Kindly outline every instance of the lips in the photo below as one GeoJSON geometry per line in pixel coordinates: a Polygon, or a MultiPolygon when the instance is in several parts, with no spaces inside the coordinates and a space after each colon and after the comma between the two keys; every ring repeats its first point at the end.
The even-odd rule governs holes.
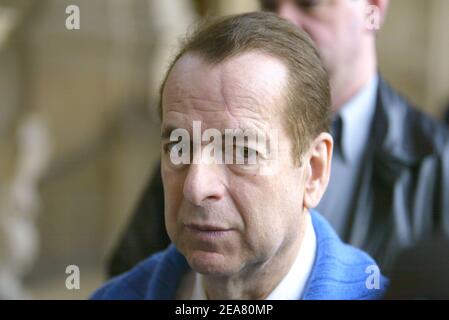
{"type": "Polygon", "coordinates": [[[214,225],[192,224],[187,224],[185,226],[188,233],[191,237],[203,242],[212,242],[223,239],[229,235],[232,231],[232,229],[214,225]]]}
{"type": "Polygon", "coordinates": [[[186,226],[187,228],[192,229],[196,231],[209,232],[228,231],[231,229],[222,227],[219,226],[209,225],[191,224],[187,224],[186,226]]]}

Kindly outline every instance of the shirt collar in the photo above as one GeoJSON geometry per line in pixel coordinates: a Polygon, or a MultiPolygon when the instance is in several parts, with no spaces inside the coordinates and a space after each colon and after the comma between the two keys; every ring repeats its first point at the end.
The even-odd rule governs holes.
{"type": "Polygon", "coordinates": [[[371,80],[353,97],[341,108],[337,115],[341,117],[342,123],[340,142],[341,149],[339,150],[344,160],[351,162],[357,161],[363,153],[369,134],[371,121],[374,114],[376,102],[378,84],[379,80],[376,73],[371,80]],[[357,140],[353,138],[357,136],[357,140]]]}
{"type": "MultiPolygon", "coordinates": [[[[289,271],[273,291],[267,296],[266,300],[296,300],[302,296],[310,275],[313,268],[316,252],[316,237],[310,214],[311,213],[307,213],[305,234],[300,249],[294,262],[289,271]]],[[[192,300],[207,300],[204,288],[202,284],[202,275],[196,272],[195,281],[192,296],[192,300]]]]}

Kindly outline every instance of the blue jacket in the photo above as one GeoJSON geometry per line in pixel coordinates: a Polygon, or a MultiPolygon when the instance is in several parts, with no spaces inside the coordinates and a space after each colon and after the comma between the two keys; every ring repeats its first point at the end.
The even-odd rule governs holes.
{"type": "MultiPolygon", "coordinates": [[[[366,283],[370,284],[375,272],[377,265],[371,257],[362,251],[341,242],[337,235],[327,221],[317,212],[311,211],[312,220],[317,240],[317,246],[315,262],[307,285],[304,291],[302,299],[382,299],[389,281],[380,274],[379,288],[369,289],[366,283]]],[[[126,273],[112,279],[94,293],[91,299],[151,299],[168,300],[174,298],[183,276],[190,268],[184,256],[176,249],[174,245],[170,245],[167,249],[151,256],[126,273]]]]}

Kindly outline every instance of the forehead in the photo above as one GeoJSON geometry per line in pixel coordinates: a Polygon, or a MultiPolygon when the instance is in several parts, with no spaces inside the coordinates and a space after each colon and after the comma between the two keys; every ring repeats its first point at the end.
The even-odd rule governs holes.
{"type": "Polygon", "coordinates": [[[210,64],[201,57],[194,54],[186,54],[177,61],[167,79],[163,93],[163,122],[178,122],[168,124],[180,127],[189,127],[187,122],[195,120],[202,121],[206,127],[222,128],[226,127],[233,128],[245,125],[249,127],[253,126],[262,127],[278,118],[283,103],[288,74],[286,66],[278,59],[259,52],[248,52],[236,56],[217,64],[210,64]]]}

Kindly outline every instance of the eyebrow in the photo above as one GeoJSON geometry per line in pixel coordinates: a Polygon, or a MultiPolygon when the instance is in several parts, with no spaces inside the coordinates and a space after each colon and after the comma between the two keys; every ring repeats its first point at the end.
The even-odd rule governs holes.
{"type": "MultiPolygon", "coordinates": [[[[172,131],[176,130],[177,129],[181,129],[171,125],[167,125],[163,127],[161,135],[161,139],[164,140],[170,139],[170,138],[172,131]]],[[[234,130],[242,130],[238,133],[240,134],[232,135],[233,137],[232,141],[234,144],[234,138],[238,139],[241,138],[249,138],[244,134],[246,130],[255,130],[251,128],[244,128],[238,127],[240,128],[227,128],[225,129],[234,130]]],[[[226,139],[226,133],[223,132],[221,135],[222,139],[223,144],[224,143],[226,139]]],[[[266,138],[267,138],[266,142],[270,143],[271,141],[269,134],[266,138]]],[[[189,131],[189,135],[191,136],[191,134],[189,131]]],[[[248,141],[250,141],[247,139],[243,139],[248,141]]],[[[257,133],[256,131],[256,135],[257,137],[257,133]]]]}

